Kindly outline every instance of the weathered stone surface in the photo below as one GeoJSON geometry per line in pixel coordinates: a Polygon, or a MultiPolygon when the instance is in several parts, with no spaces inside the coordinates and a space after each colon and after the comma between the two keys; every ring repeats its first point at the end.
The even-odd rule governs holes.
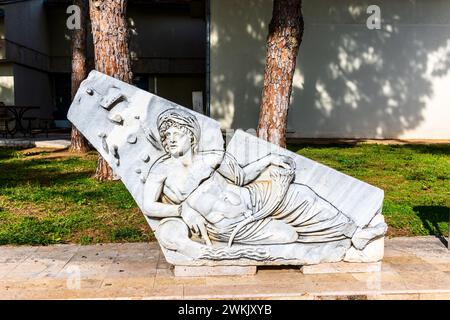
{"type": "Polygon", "coordinates": [[[257,271],[257,266],[174,266],[174,275],[178,277],[194,277],[217,276],[240,275],[240,276],[249,275],[255,275],[257,271]]]}
{"type": "Polygon", "coordinates": [[[67,116],[108,162],[130,192],[154,231],[168,262],[177,266],[244,266],[289,264],[305,265],[343,261],[376,262],[382,258],[384,248],[380,244],[387,227],[381,214],[383,198],[382,190],[313,161],[259,139],[242,131],[237,131],[225,150],[224,143],[218,122],[118,80],[93,71],[80,87],[67,116]]]}

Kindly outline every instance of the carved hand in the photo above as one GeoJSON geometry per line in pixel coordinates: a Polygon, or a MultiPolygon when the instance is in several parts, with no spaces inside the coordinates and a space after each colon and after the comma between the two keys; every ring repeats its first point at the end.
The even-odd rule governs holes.
{"type": "Polygon", "coordinates": [[[274,154],[270,156],[272,157],[271,158],[270,161],[272,165],[278,166],[289,170],[295,170],[295,163],[290,157],[282,155],[274,154]]]}
{"type": "Polygon", "coordinates": [[[206,220],[197,212],[191,208],[184,202],[182,205],[181,216],[184,221],[193,233],[200,235],[205,241],[208,245],[212,245],[212,244],[207,233],[206,224],[206,220]]]}

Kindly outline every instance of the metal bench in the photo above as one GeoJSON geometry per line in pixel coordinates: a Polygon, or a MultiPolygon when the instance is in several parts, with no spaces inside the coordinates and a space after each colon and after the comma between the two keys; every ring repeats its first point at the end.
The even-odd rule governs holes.
{"type": "Polygon", "coordinates": [[[38,119],[36,118],[38,117],[24,117],[22,118],[26,123],[27,121],[27,124],[23,133],[23,134],[25,138],[27,134],[31,137],[33,136],[32,127],[32,122],[38,119]]]}
{"type": "Polygon", "coordinates": [[[53,118],[38,118],[39,122],[38,126],[39,130],[42,130],[45,134],[48,139],[48,135],[52,122],[53,122],[53,118]]]}

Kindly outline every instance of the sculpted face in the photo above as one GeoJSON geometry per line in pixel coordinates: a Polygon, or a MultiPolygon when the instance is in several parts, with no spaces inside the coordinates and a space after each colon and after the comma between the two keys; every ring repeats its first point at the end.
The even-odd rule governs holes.
{"type": "Polygon", "coordinates": [[[178,128],[175,127],[171,127],[165,131],[167,147],[169,152],[172,156],[177,157],[182,156],[188,152],[191,148],[191,137],[187,134],[178,128]]]}

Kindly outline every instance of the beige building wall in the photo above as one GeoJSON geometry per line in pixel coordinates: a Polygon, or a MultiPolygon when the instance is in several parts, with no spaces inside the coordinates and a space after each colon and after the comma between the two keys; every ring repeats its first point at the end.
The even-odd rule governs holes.
{"type": "MultiPolygon", "coordinates": [[[[289,136],[314,137],[450,139],[450,2],[445,0],[381,0],[376,2],[381,7],[382,30],[369,30],[365,24],[369,15],[365,11],[373,1],[357,0],[318,0],[304,2],[305,33],[298,58],[288,122],[289,136]]],[[[272,7],[272,0],[211,0],[211,115],[220,121],[225,128],[255,128],[257,124],[265,61],[265,43],[272,7]]]]}
{"type": "Polygon", "coordinates": [[[1,64],[0,67],[0,101],[7,105],[12,105],[15,103],[14,96],[14,81],[13,68],[12,64],[1,64]]]}

